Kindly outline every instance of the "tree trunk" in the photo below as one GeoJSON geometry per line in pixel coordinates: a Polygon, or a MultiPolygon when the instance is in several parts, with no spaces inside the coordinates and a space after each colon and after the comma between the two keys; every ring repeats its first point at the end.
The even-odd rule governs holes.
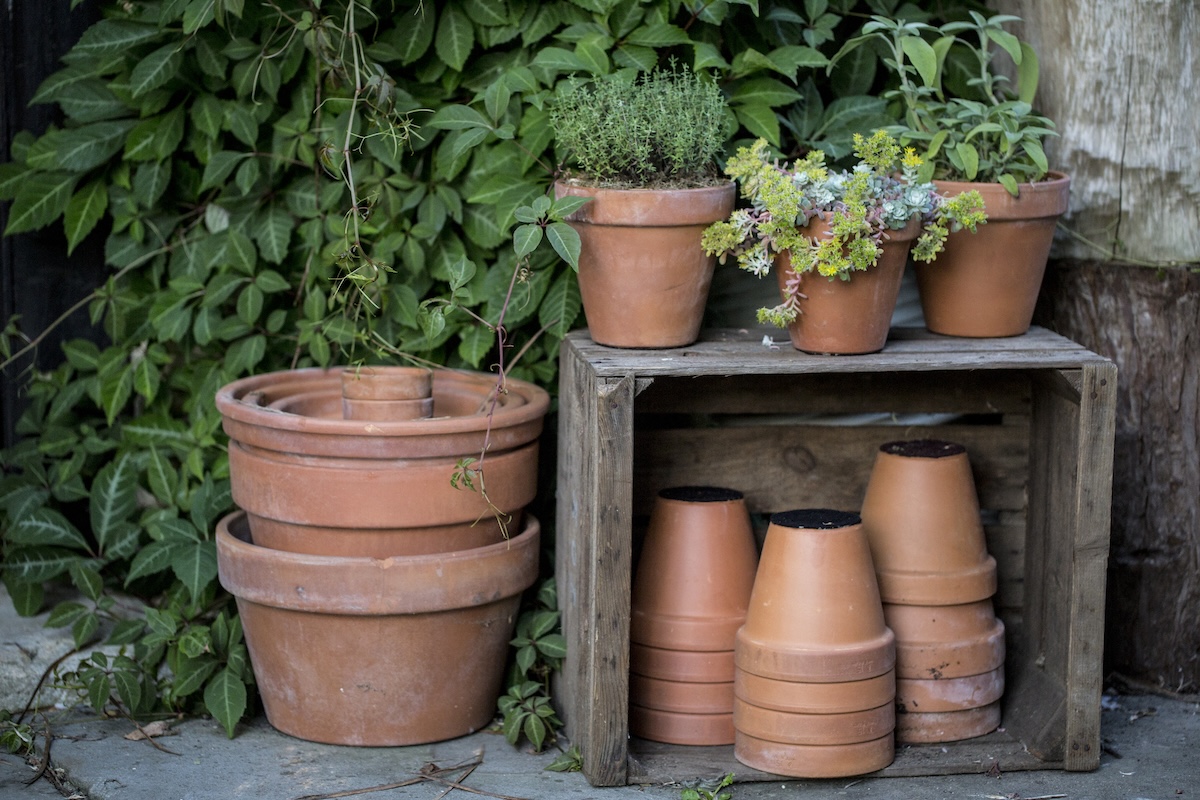
{"type": "Polygon", "coordinates": [[[1193,269],[1200,258],[1200,129],[1193,99],[1200,87],[1200,9],[1193,0],[1129,3],[1124,0],[993,0],[992,7],[1025,19],[1012,30],[1036,48],[1042,69],[1037,107],[1056,122],[1061,136],[1048,147],[1052,164],[1072,175],[1071,204],[1043,289],[1037,320],[1116,361],[1119,381],[1105,663],[1109,668],[1174,691],[1200,690],[1200,345],[1200,278],[1193,269]]]}

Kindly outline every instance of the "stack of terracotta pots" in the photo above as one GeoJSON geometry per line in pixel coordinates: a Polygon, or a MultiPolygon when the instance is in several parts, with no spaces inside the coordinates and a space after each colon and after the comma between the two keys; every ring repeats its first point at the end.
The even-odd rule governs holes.
{"type": "Polygon", "coordinates": [[[236,598],[255,675],[269,722],[282,731],[306,740],[355,745],[403,745],[447,739],[478,730],[492,721],[521,594],[537,577],[539,525],[523,508],[536,494],[537,442],[549,403],[545,390],[511,378],[499,396],[494,375],[418,369],[366,367],[352,370],[294,370],[251,377],[223,387],[215,398],[228,436],[233,500],[243,509],[221,521],[216,535],[220,581],[236,598]],[[462,475],[460,464],[484,457],[486,497],[478,475],[462,475]],[[473,477],[474,488],[462,487],[462,477],[473,477]]]}
{"type": "Polygon", "coordinates": [[[685,745],[733,744],[734,663],[733,652],[735,634],[744,622],[757,564],[757,549],[743,495],[735,490],[712,487],[677,487],[660,491],[653,508],[633,587],[631,628],[630,733],[650,740],[685,745]]]}
{"type": "Polygon", "coordinates": [[[735,649],[735,758],[749,766],[780,775],[815,778],[843,777],[871,772],[887,766],[894,758],[895,639],[885,622],[868,542],[858,514],[822,509],[802,509],[772,515],[744,627],[737,634],[735,649]]]}
{"type": "Polygon", "coordinates": [[[1004,688],[1005,639],[1003,623],[995,617],[991,599],[996,590],[996,562],[987,551],[969,459],[963,445],[933,440],[891,442],[881,446],[866,490],[862,512],[876,567],[885,616],[897,639],[897,740],[905,743],[944,742],[985,735],[1000,724],[1000,701],[1004,688]]]}

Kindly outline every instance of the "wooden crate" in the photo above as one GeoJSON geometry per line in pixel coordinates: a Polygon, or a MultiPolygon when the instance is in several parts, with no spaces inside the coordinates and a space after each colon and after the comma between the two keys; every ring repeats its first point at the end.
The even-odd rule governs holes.
{"type": "Polygon", "coordinates": [[[736,772],[740,780],[776,779],[735,762],[731,747],[675,747],[628,738],[628,701],[630,591],[637,528],[661,488],[685,484],[716,484],[744,491],[752,512],[768,513],[802,506],[858,509],[878,445],[896,439],[937,437],[966,444],[975,475],[989,546],[999,565],[997,608],[1008,629],[1007,685],[1001,732],[962,743],[898,748],[896,761],[882,775],[932,775],[985,771],[996,761],[1001,769],[1094,770],[1099,764],[1104,592],[1108,547],[1116,384],[1113,362],[1042,328],[1020,337],[994,340],[956,339],[896,328],[882,354],[829,358],[798,353],[788,344],[764,346],[763,331],[710,330],[692,347],[669,350],[619,350],[596,345],[580,332],[571,334],[561,347],[556,572],[568,652],[557,691],[569,738],[581,748],[584,772],[594,785],[659,782],[736,772]]]}

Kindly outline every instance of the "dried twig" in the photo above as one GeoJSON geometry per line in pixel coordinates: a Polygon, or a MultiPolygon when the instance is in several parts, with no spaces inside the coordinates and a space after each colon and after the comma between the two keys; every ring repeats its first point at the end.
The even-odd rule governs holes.
{"type": "Polygon", "coordinates": [[[427,782],[440,784],[448,788],[438,797],[443,797],[451,790],[458,790],[495,798],[499,800],[526,800],[522,798],[489,792],[464,785],[460,782],[466,779],[482,762],[482,755],[477,755],[476,760],[448,767],[439,767],[431,762],[423,766],[417,776],[398,782],[337,792],[301,796],[293,800],[331,800],[363,794],[395,789],[427,782]],[[464,770],[463,774],[455,780],[443,777],[464,770]]]}

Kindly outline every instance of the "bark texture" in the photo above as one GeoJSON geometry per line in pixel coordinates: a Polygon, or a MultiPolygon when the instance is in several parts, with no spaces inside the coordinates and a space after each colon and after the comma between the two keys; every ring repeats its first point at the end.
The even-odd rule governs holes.
{"type": "Polygon", "coordinates": [[[1194,99],[1200,88],[1200,5],[1193,0],[1053,0],[993,0],[992,7],[1024,18],[1012,31],[1031,43],[1039,55],[1041,75],[1036,105],[1057,124],[1061,137],[1047,144],[1052,165],[1072,175],[1071,209],[1063,223],[1075,236],[1060,241],[1056,254],[1062,257],[1170,265],[1200,261],[1200,133],[1194,99]]]}
{"type": "Polygon", "coordinates": [[[1200,274],[1187,270],[1156,270],[1120,264],[1052,262],[1043,289],[1037,321],[1116,361],[1118,384],[1105,654],[1107,668],[1173,691],[1194,692],[1200,689],[1200,356],[1200,274]]]}

